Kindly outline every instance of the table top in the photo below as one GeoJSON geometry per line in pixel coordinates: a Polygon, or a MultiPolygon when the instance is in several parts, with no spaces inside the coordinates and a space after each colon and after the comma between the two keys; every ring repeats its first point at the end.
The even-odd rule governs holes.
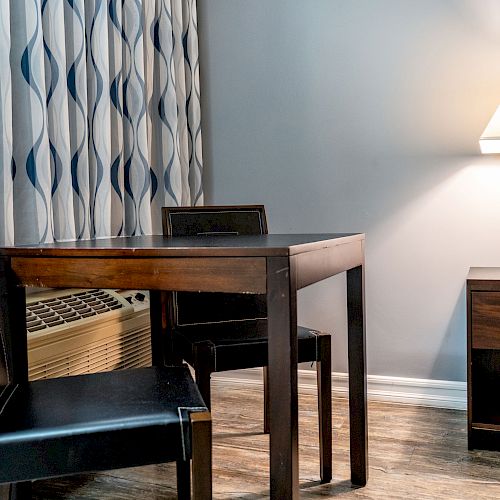
{"type": "Polygon", "coordinates": [[[500,280],[500,267],[471,267],[467,276],[467,280],[500,280]]]}
{"type": "Polygon", "coordinates": [[[53,243],[49,244],[15,246],[11,247],[0,248],[0,255],[15,257],[103,257],[134,256],[139,257],[226,256],[258,256],[262,257],[273,256],[289,256],[363,241],[365,237],[363,233],[327,233],[325,234],[274,234],[250,236],[223,235],[204,235],[192,237],[166,237],[161,235],[118,237],[53,243]]]}

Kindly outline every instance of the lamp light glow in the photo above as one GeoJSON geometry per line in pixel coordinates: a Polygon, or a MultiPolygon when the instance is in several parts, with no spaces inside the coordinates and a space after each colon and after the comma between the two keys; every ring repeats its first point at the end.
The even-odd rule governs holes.
{"type": "Polygon", "coordinates": [[[500,106],[499,106],[490,120],[488,124],[482,134],[479,141],[480,149],[482,154],[500,154],[500,106]]]}

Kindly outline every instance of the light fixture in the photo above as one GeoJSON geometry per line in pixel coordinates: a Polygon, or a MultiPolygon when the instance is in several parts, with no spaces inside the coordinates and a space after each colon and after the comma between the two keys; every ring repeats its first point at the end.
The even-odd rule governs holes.
{"type": "Polygon", "coordinates": [[[500,106],[499,106],[490,120],[488,124],[482,134],[479,141],[481,153],[484,154],[500,154],[500,106]]]}

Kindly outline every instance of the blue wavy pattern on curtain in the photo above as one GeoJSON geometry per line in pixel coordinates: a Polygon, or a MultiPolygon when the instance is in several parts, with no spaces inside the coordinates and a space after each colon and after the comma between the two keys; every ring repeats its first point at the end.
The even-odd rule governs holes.
{"type": "Polygon", "coordinates": [[[123,235],[161,233],[161,206],[203,203],[198,44],[195,0],[17,0],[0,3],[0,65],[5,71],[0,72],[0,187],[3,196],[0,202],[0,244],[5,245],[123,235]]]}

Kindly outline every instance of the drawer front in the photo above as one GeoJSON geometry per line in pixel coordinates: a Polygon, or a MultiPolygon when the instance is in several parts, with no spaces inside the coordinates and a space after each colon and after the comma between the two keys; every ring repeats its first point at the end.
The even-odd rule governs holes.
{"type": "Polygon", "coordinates": [[[500,292],[484,291],[486,292],[471,292],[472,298],[472,348],[495,349],[500,349],[500,292]]]}

